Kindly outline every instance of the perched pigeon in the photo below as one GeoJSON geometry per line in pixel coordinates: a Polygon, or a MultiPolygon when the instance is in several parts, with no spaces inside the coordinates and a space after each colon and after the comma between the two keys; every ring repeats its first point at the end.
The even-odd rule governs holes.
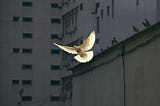
{"type": "Polygon", "coordinates": [[[80,46],[76,46],[72,47],[59,45],[55,43],[54,44],[63,50],[69,53],[74,54],[78,54],[73,58],[75,59],[79,62],[84,63],[89,62],[93,57],[93,51],[89,51],[93,46],[95,42],[95,31],[92,31],[87,39],[83,41],[83,42],[80,46]]]}

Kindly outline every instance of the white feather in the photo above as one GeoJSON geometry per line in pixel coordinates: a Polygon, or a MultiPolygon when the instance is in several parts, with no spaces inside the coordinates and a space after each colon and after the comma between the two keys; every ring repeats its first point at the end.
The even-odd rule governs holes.
{"type": "Polygon", "coordinates": [[[55,43],[53,44],[55,45],[62,49],[63,50],[69,53],[74,54],[79,54],[74,57],[74,59],[76,59],[78,61],[83,63],[88,62],[93,58],[93,51],[87,51],[90,50],[92,48],[95,42],[95,31],[92,31],[87,39],[83,41],[83,42],[80,46],[76,46],[72,47],[59,45],[55,43]]]}
{"type": "Polygon", "coordinates": [[[90,52],[86,52],[85,51],[86,55],[85,57],[81,57],[80,55],[76,55],[74,58],[79,62],[84,63],[89,62],[93,57],[93,51],[88,51],[90,52]]]}

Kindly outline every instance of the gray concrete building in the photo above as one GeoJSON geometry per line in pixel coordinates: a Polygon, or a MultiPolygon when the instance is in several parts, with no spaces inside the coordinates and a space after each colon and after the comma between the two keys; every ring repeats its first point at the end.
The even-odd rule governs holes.
{"type": "MultiPolygon", "coordinates": [[[[121,0],[115,1],[117,0],[67,0],[63,0],[63,7],[62,11],[63,23],[63,33],[64,37],[63,40],[63,44],[70,45],[79,45],[88,35],[92,30],[96,30],[96,42],[93,49],[94,49],[95,54],[98,54],[104,50],[111,47],[112,46],[117,42],[119,42],[125,39],[138,32],[143,30],[147,27],[156,23],[160,19],[159,16],[159,1],[157,0],[143,0],[145,1],[138,0],[134,0],[130,1],[126,0],[121,1],[121,0]]],[[[65,67],[71,67],[77,64],[77,62],[71,58],[69,58],[68,53],[65,57],[64,55],[64,60],[67,63],[65,67]]]]}
{"type": "Polygon", "coordinates": [[[72,79],[73,87],[72,105],[75,106],[159,106],[160,104],[159,100],[160,94],[160,87],[159,83],[160,79],[160,62],[159,58],[160,50],[160,23],[154,25],[149,28],[138,33],[119,43],[104,51],[100,54],[94,57],[94,58],[90,63],[76,65],[76,66],[71,68],[73,75],[72,79]]]}
{"type": "Polygon", "coordinates": [[[61,62],[62,64],[61,57],[61,51],[54,46],[52,42],[55,41],[60,44],[61,40],[62,27],[61,12],[61,1],[57,0],[0,0],[0,105],[3,106],[49,106],[53,105],[55,106],[59,106],[60,102],[60,93],[61,77],[65,72],[60,70],[62,69],[61,62]]]}

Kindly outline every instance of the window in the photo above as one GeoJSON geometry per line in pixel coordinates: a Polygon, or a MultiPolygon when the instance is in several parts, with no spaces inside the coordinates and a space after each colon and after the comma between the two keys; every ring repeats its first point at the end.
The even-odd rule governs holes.
{"type": "Polygon", "coordinates": [[[32,80],[22,80],[22,85],[32,85],[32,80]]]}
{"type": "Polygon", "coordinates": [[[59,86],[60,85],[60,81],[58,80],[51,80],[50,83],[50,85],[59,86]]]}
{"type": "Polygon", "coordinates": [[[25,53],[32,53],[32,49],[23,49],[22,52],[25,53]]]}
{"type": "Polygon", "coordinates": [[[25,102],[29,101],[32,101],[32,96],[22,96],[21,99],[21,101],[27,101],[25,102]]]}
{"type": "Polygon", "coordinates": [[[23,33],[22,36],[23,34],[23,38],[32,38],[32,35],[34,34],[30,33],[23,33]]]}
{"type": "Polygon", "coordinates": [[[81,2],[80,6],[80,10],[83,10],[83,4],[81,2]]]}
{"type": "Polygon", "coordinates": [[[110,8],[111,7],[107,6],[107,16],[111,15],[110,14],[110,8]]]}
{"type": "Polygon", "coordinates": [[[18,85],[19,84],[19,80],[12,80],[12,84],[14,85],[18,85]]]}
{"type": "Polygon", "coordinates": [[[20,51],[20,49],[18,48],[13,48],[13,53],[19,53],[20,51]]]}
{"type": "Polygon", "coordinates": [[[32,5],[32,2],[26,2],[26,1],[22,3],[22,5],[28,7],[32,7],[33,3],[32,5]]]}
{"type": "Polygon", "coordinates": [[[61,23],[61,20],[58,18],[52,18],[51,21],[51,23],[61,23]]]}
{"type": "Polygon", "coordinates": [[[51,52],[51,54],[60,54],[60,50],[52,49],[51,52]]]}
{"type": "Polygon", "coordinates": [[[64,36],[66,34],[74,34],[77,30],[77,24],[78,20],[79,10],[80,7],[75,7],[75,8],[68,12],[69,13],[64,14],[62,18],[63,20],[63,32],[64,36]]]}
{"type": "Polygon", "coordinates": [[[22,67],[22,69],[32,69],[32,65],[28,64],[23,64],[22,67]]]}
{"type": "Polygon", "coordinates": [[[99,38],[97,38],[95,42],[97,45],[100,41],[99,38]]]}
{"type": "Polygon", "coordinates": [[[19,21],[19,18],[21,17],[13,17],[13,21],[19,21]]]}
{"type": "Polygon", "coordinates": [[[136,0],[136,5],[139,6],[139,0],[136,0]]]}
{"type": "Polygon", "coordinates": [[[112,0],[112,18],[114,18],[114,0],[112,0]]]}
{"type": "Polygon", "coordinates": [[[56,3],[51,3],[51,8],[58,8],[58,4],[56,3]]]}
{"type": "Polygon", "coordinates": [[[51,65],[51,70],[59,70],[60,69],[60,65],[51,65]]]}
{"type": "Polygon", "coordinates": [[[58,96],[51,96],[50,99],[50,101],[60,101],[60,97],[58,96]]]}
{"type": "Polygon", "coordinates": [[[59,38],[57,34],[51,34],[51,39],[59,39],[59,38]]]}
{"type": "Polygon", "coordinates": [[[96,4],[96,9],[100,7],[100,3],[98,1],[96,4]]]}
{"type": "Polygon", "coordinates": [[[101,9],[101,19],[103,19],[103,9],[101,9]]]}
{"type": "Polygon", "coordinates": [[[32,17],[23,17],[23,22],[32,22],[32,20],[33,22],[32,17]]]}

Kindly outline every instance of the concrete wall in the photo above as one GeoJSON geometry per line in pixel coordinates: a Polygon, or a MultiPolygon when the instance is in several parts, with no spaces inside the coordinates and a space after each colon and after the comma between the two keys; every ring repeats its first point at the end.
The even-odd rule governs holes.
{"type": "MultiPolygon", "coordinates": [[[[140,31],[145,29],[144,25],[141,23],[145,21],[146,18],[151,24],[157,23],[157,18],[156,20],[158,8],[156,8],[157,2],[157,0],[143,0],[145,1],[139,0],[134,0],[130,1],[126,0],[73,0],[67,1],[69,0],[64,0],[62,1],[66,2],[68,3],[64,5],[62,9],[62,14],[64,15],[70,12],[76,8],[77,6],[78,8],[78,13],[77,11],[78,16],[77,21],[77,29],[71,34],[64,34],[63,43],[64,44],[68,44],[77,40],[81,39],[81,41],[87,38],[87,37],[92,30],[96,30],[96,39],[100,41],[99,42],[95,44],[93,49],[96,54],[98,54],[109,47],[113,47],[112,42],[114,36],[117,40],[119,42],[131,36],[131,35],[136,33],[133,29],[132,27],[134,26],[140,30],[140,31]],[[96,4],[99,3],[99,6],[96,10],[96,4]],[[99,23],[97,23],[97,19],[99,16],[99,23]],[[99,33],[97,30],[97,26],[99,26],[99,33]],[[81,8],[81,4],[83,5],[83,9],[79,9],[81,8]]],[[[73,66],[78,63],[73,59],[73,56],[70,56],[71,59],[65,60],[63,61],[65,62],[70,64],[67,66],[73,66]]],[[[72,21],[72,18],[67,19],[72,21]]],[[[69,57],[68,54],[66,57],[69,57]]]]}
{"type": "Polygon", "coordinates": [[[159,106],[160,104],[159,100],[160,94],[160,87],[159,83],[160,79],[160,62],[159,58],[160,50],[160,24],[158,24],[144,31],[139,33],[128,39],[109,49],[94,57],[94,58],[91,62],[84,64],[80,64],[70,69],[73,71],[73,106],[159,106]],[[125,48],[121,48],[125,46],[125,48]],[[121,51],[124,50],[124,52],[121,51]]]}

